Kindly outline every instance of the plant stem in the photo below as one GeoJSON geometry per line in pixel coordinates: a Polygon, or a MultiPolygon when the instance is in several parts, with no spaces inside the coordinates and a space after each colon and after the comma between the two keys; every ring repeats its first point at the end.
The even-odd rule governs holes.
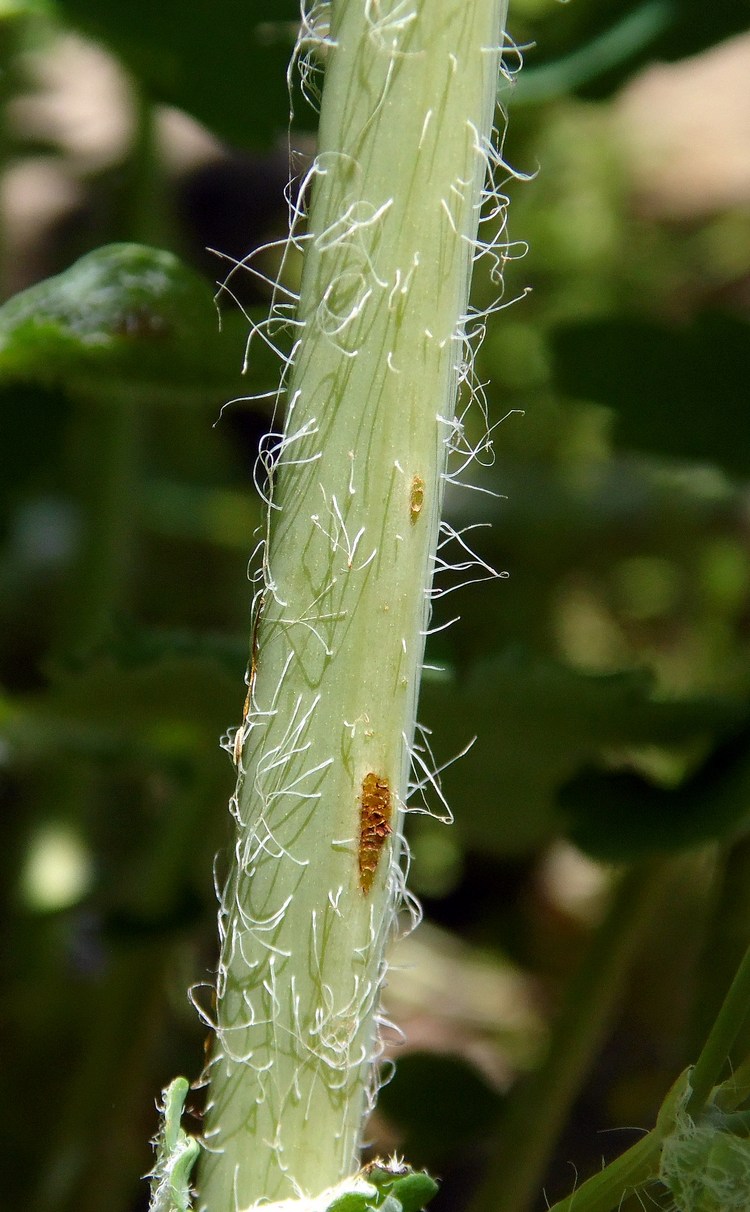
{"type": "Polygon", "coordinates": [[[78,659],[102,642],[112,624],[113,612],[122,606],[132,552],[134,504],[139,466],[141,418],[135,405],[125,400],[93,400],[80,393],[77,400],[78,414],[74,421],[73,477],[77,488],[82,530],[80,546],[63,599],[62,621],[55,648],[64,661],[72,654],[78,659]]]}
{"type": "Polygon", "coordinates": [[[663,877],[663,863],[653,862],[629,869],[621,880],[606,915],[593,938],[581,966],[571,980],[561,1012],[553,1026],[544,1063],[510,1101],[508,1114],[501,1128],[501,1145],[477,1200],[477,1212],[523,1212],[537,1195],[548,1160],[577,1092],[605,1038],[619,1000],[637,946],[651,914],[663,877]]]}
{"type": "Polygon", "coordinates": [[[750,1096],[750,1056],[746,1056],[742,1062],[734,1069],[731,1075],[721,1086],[716,1098],[717,1105],[722,1110],[728,1112],[733,1111],[747,1101],[750,1096]]]}
{"type": "MultiPolygon", "coordinates": [[[[63,660],[72,653],[77,656],[100,643],[112,625],[114,611],[123,606],[124,590],[129,578],[135,527],[145,406],[113,388],[108,398],[92,398],[87,391],[79,389],[75,398],[78,414],[74,421],[74,474],[81,512],[82,534],[80,550],[70,580],[57,649],[63,660]]],[[[122,235],[127,240],[158,245],[167,225],[164,218],[158,152],[155,142],[155,109],[144,92],[136,82],[132,83],[135,125],[133,145],[126,169],[126,193],[122,235]]]]}
{"type": "Polygon", "coordinates": [[[160,940],[134,948],[122,948],[113,959],[105,981],[89,999],[92,1026],[83,1054],[54,1125],[55,1140],[38,1175],[38,1187],[30,1203],[28,1212],[97,1212],[103,1208],[123,1209],[132,1197],[133,1176],[145,1162],[139,1106],[142,1110],[153,1070],[154,1043],[161,1025],[163,976],[168,954],[173,954],[172,940],[160,940]]]}
{"type": "Polygon", "coordinates": [[[258,1201],[317,1194],[353,1173],[379,1051],[377,1015],[388,942],[403,889],[401,823],[412,763],[415,717],[448,448],[457,438],[454,416],[458,377],[467,354],[464,334],[470,276],[496,96],[503,0],[338,1],[325,9],[331,29],[305,32],[304,47],[316,42],[326,61],[318,156],[303,191],[313,184],[294,358],[263,568],[262,611],[252,643],[251,684],[233,812],[238,826],[234,858],[219,915],[223,944],[218,979],[217,1035],[211,1065],[199,1207],[229,1212],[258,1201]]]}
{"type": "Polygon", "coordinates": [[[624,1198],[631,1192],[657,1176],[662,1146],[662,1133],[655,1128],[618,1158],[611,1162],[599,1173],[590,1178],[570,1195],[552,1205],[547,1212],[608,1212],[621,1206],[624,1198]]]}
{"type": "MultiPolygon", "coordinates": [[[[622,1199],[632,1190],[643,1185],[658,1174],[662,1144],[665,1134],[671,1130],[670,1116],[662,1117],[664,1121],[638,1143],[567,1198],[554,1204],[548,1212],[607,1212],[621,1205],[622,1199]]],[[[690,1095],[684,1109],[693,1118],[699,1116],[720,1076],[730,1051],[747,1018],[750,1007],[750,948],[748,948],[699,1057],[689,1076],[690,1095]]],[[[718,1099],[718,1104],[729,1112],[745,1096],[748,1062],[726,1083],[718,1099]]],[[[743,1113],[725,1126],[737,1129],[744,1135],[747,1130],[747,1113],[743,1113]]]]}
{"type": "Polygon", "coordinates": [[[171,248],[174,242],[174,224],[170,223],[165,202],[165,175],[157,137],[157,111],[152,99],[137,79],[131,79],[134,127],[133,140],[128,164],[123,221],[126,237],[130,240],[160,248],[171,248]]]}
{"type": "Polygon", "coordinates": [[[732,1048],[750,1013],[750,947],[746,951],[704,1046],[692,1071],[690,1082],[692,1092],[686,1106],[687,1113],[694,1116],[702,1110],[714,1086],[719,1082],[732,1048]]]}
{"type": "MultiPolygon", "coordinates": [[[[688,1055],[693,1058],[699,1051],[707,1037],[747,946],[748,926],[750,919],[750,838],[741,837],[717,854],[716,877],[717,892],[715,905],[708,921],[705,940],[700,958],[691,1029],[691,1045],[688,1055]]],[[[750,1045],[746,1029],[735,1045],[738,1055],[744,1055],[750,1045]]]]}

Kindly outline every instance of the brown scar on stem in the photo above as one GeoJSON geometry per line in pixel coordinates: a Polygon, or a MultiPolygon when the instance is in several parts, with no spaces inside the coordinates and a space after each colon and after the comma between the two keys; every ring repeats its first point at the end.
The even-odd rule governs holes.
{"type": "MultiPolygon", "coordinates": [[[[203,1041],[204,1063],[204,1075],[208,1073],[212,1050],[216,1036],[215,1030],[210,1030],[205,1036],[203,1041]]],[[[214,1023],[216,1020],[217,997],[215,988],[211,988],[211,1007],[214,1023]]]]}
{"type": "Polygon", "coordinates": [[[409,506],[411,524],[415,524],[421,512],[424,502],[425,487],[424,480],[420,476],[415,474],[412,479],[410,491],[409,506]]]}
{"type": "Polygon", "coordinates": [[[382,849],[388,837],[392,832],[390,821],[392,812],[391,793],[388,781],[373,772],[369,772],[363,777],[360,801],[360,820],[358,854],[359,881],[361,890],[365,896],[370,892],[374,879],[382,849]]]}
{"type": "Polygon", "coordinates": [[[259,649],[259,641],[258,636],[260,623],[265,603],[265,594],[261,594],[252,627],[251,640],[251,654],[250,669],[248,681],[248,690],[243,711],[243,724],[246,719],[252,704],[252,698],[257,672],[259,649]]]}
{"type": "Polygon", "coordinates": [[[241,725],[235,734],[233,751],[234,765],[239,766],[244,736],[245,726],[252,704],[252,700],[257,671],[259,647],[258,635],[260,622],[265,602],[265,594],[261,594],[252,627],[251,638],[251,654],[247,692],[243,707],[241,725]]]}

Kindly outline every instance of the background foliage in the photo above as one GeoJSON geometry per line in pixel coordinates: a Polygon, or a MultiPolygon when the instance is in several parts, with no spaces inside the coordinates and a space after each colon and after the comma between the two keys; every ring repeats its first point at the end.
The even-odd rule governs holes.
{"type": "MultiPolygon", "coordinates": [[[[512,187],[512,237],[531,246],[506,267],[506,299],[532,294],[494,316],[477,362],[496,428],[494,464],[475,469],[477,485],[501,495],[451,493],[446,506],[453,526],[479,523],[474,546],[510,579],[450,594],[434,622],[462,619],[434,637],[420,711],[438,764],[478,741],[442,778],[455,826],[411,818],[412,880],[430,924],[401,945],[387,1006],[408,1037],[372,1128],[373,1149],[401,1149],[443,1177],[442,1207],[476,1205],[465,1174],[499,1166],[513,1130],[509,1101],[539,1064],[568,983],[597,934],[615,872],[657,869],[634,935],[630,949],[611,939],[602,1018],[562,1100],[566,1131],[534,1181],[541,1208],[573,1183],[633,1139],[605,1129],[650,1124],[668,1085],[693,1055],[748,938],[750,887],[750,433],[746,419],[750,362],[750,6],[743,0],[705,6],[695,1],[512,0],[512,32],[528,63],[512,94],[507,160],[533,181],[512,187]]],[[[133,13],[124,0],[9,0],[0,7],[0,271],[6,303],[0,311],[0,788],[2,800],[2,1039],[13,1042],[4,1064],[3,1134],[13,1160],[2,1180],[8,1205],[43,1212],[122,1212],[143,1207],[156,1093],[175,1072],[199,1075],[203,1038],[184,990],[210,977],[215,954],[212,862],[227,840],[232,764],[217,740],[240,716],[250,626],[247,563],[261,515],[250,472],[270,411],[238,399],[274,387],[275,361],[256,357],[241,377],[247,321],[225,294],[220,330],[211,296],[227,268],[207,247],[237,259],[284,232],[288,104],[285,76],[298,6],[277,0],[163,0],[133,13]]],[[[246,311],[263,314],[265,288],[249,274],[236,273],[232,285],[246,311]]],[[[311,122],[296,100],[292,140],[301,164],[312,149],[311,122]]]]}

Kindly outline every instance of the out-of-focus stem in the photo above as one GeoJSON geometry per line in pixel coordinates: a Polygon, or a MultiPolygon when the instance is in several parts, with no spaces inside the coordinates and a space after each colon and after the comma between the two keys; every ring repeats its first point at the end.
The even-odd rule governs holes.
{"type": "Polygon", "coordinates": [[[605,917],[594,936],[579,970],[573,976],[560,1013],[553,1027],[543,1065],[511,1099],[507,1117],[501,1127],[500,1146],[476,1204],[477,1212],[525,1212],[539,1191],[547,1162],[578,1090],[606,1036],[634,955],[663,880],[664,864],[655,862],[632,868],[621,879],[605,917]]]}

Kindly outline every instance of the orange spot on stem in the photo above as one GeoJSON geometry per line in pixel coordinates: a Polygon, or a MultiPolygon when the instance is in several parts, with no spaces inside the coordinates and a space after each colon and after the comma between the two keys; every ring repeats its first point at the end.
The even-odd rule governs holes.
{"type": "Polygon", "coordinates": [[[423,507],[424,502],[425,488],[424,480],[418,475],[414,475],[412,479],[410,493],[410,517],[412,524],[415,524],[423,507]]]}
{"type": "Polygon", "coordinates": [[[388,781],[371,772],[363,777],[360,801],[360,822],[358,856],[359,879],[362,892],[367,895],[371,889],[382,849],[388,837],[392,832],[390,821],[392,812],[391,793],[388,781]]]}

